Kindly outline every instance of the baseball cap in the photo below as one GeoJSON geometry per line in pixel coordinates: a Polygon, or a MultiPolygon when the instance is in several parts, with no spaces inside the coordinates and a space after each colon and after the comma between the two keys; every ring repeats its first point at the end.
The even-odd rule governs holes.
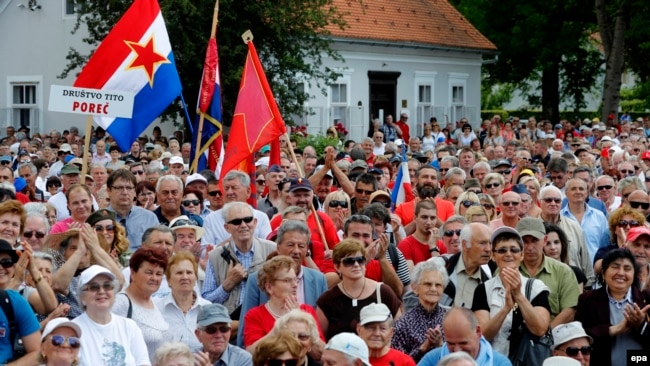
{"type": "Polygon", "coordinates": [[[64,151],[62,152],[72,153],[71,147],[70,144],[65,143],[60,146],[58,151],[64,151]]]}
{"type": "Polygon", "coordinates": [[[293,192],[297,190],[306,190],[313,191],[313,188],[311,184],[308,179],[304,178],[294,178],[293,180],[292,178],[290,185],[289,192],[293,192]]]}
{"type": "Polygon", "coordinates": [[[520,172],[519,176],[534,176],[534,172],[530,169],[524,169],[520,172]]]}
{"type": "Polygon", "coordinates": [[[510,227],[506,226],[502,226],[493,231],[493,232],[490,239],[491,243],[494,243],[495,239],[501,235],[504,234],[509,233],[507,234],[512,234],[520,238],[521,238],[521,236],[518,231],[510,227]]]}
{"type": "Polygon", "coordinates": [[[578,366],[583,365],[577,360],[569,357],[563,356],[553,356],[546,358],[543,363],[542,366],[578,366]]]}
{"type": "Polygon", "coordinates": [[[525,194],[530,195],[530,193],[524,184],[517,184],[512,186],[511,191],[518,194],[525,194]]]}
{"type": "Polygon", "coordinates": [[[363,160],[357,159],[359,160],[355,160],[350,166],[350,171],[355,170],[353,169],[361,168],[365,170],[369,169],[368,168],[367,162],[363,160]]]}
{"type": "Polygon", "coordinates": [[[613,139],[609,136],[603,136],[600,141],[602,142],[607,141],[613,141],[613,139]]]}
{"type": "Polygon", "coordinates": [[[199,226],[195,221],[190,219],[187,215],[181,215],[174,219],[170,222],[169,227],[174,231],[178,229],[185,228],[190,228],[195,230],[196,241],[198,240],[205,234],[205,229],[199,226]]]}
{"type": "Polygon", "coordinates": [[[196,182],[201,182],[207,185],[207,180],[205,177],[198,173],[196,173],[189,175],[186,179],[186,184],[184,185],[189,186],[191,183],[196,182]]]}
{"type": "Polygon", "coordinates": [[[332,337],[325,347],[326,350],[334,350],[349,356],[360,359],[364,365],[371,366],[369,359],[369,352],[365,341],[355,334],[347,332],[343,332],[332,337]]]}
{"type": "Polygon", "coordinates": [[[153,150],[154,150],[155,146],[154,144],[149,142],[150,143],[146,143],[144,149],[145,147],[145,151],[149,152],[153,150]]]}
{"type": "Polygon", "coordinates": [[[64,317],[60,317],[51,320],[48,322],[42,333],[41,341],[43,340],[50,334],[55,330],[61,327],[68,327],[74,330],[77,336],[77,337],[81,337],[82,333],[81,328],[75,323],[64,317]]]}
{"type": "Polygon", "coordinates": [[[8,253],[15,264],[17,262],[19,258],[17,252],[16,254],[16,250],[12,247],[10,243],[2,239],[0,239],[0,253],[8,253]]]}
{"type": "Polygon", "coordinates": [[[92,265],[86,269],[81,273],[80,278],[78,285],[78,293],[81,293],[81,289],[93,279],[100,275],[104,275],[108,276],[111,280],[115,280],[115,275],[105,267],[98,265],[92,265]]]}
{"type": "MultiPolygon", "coordinates": [[[[320,172],[319,171],[324,168],[324,165],[319,165],[315,168],[314,173],[320,172]]],[[[326,177],[333,178],[333,175],[330,169],[328,169],[326,173],[326,177]]]]}
{"type": "Polygon", "coordinates": [[[105,220],[109,220],[116,221],[116,214],[113,212],[107,209],[101,209],[94,212],[86,219],[86,223],[91,224],[89,225],[94,226],[97,222],[105,220]]]}
{"type": "Polygon", "coordinates": [[[463,188],[466,190],[470,188],[481,188],[481,185],[478,179],[476,178],[468,178],[464,184],[463,188]]]}
{"type": "Polygon", "coordinates": [[[268,145],[266,145],[264,146],[260,149],[261,154],[262,153],[266,153],[270,152],[270,146],[268,145]]]}
{"type": "Polygon", "coordinates": [[[383,175],[383,170],[378,168],[373,167],[373,168],[368,169],[368,171],[366,172],[373,174],[383,175]]]}
{"type": "Polygon", "coordinates": [[[381,303],[371,303],[361,309],[360,314],[360,325],[364,326],[363,325],[374,322],[384,322],[391,318],[391,313],[389,308],[385,304],[381,303]]]}
{"type": "Polygon", "coordinates": [[[10,162],[12,161],[12,157],[9,155],[5,155],[0,157],[0,161],[5,161],[10,162]]]}
{"type": "Polygon", "coordinates": [[[553,133],[549,133],[545,135],[545,138],[548,139],[555,139],[556,137],[557,136],[553,133]]]}
{"type": "Polygon", "coordinates": [[[203,305],[199,307],[199,311],[197,317],[197,325],[203,327],[209,326],[209,325],[217,323],[226,323],[230,324],[232,320],[229,315],[228,310],[225,306],[216,303],[212,304],[203,305]]]}
{"type": "Polygon", "coordinates": [[[27,183],[25,179],[21,177],[18,177],[14,179],[14,183],[13,183],[16,190],[16,192],[21,192],[27,185],[27,183]]]}
{"type": "Polygon", "coordinates": [[[502,160],[498,160],[494,166],[495,168],[501,166],[506,166],[510,167],[513,165],[506,159],[500,159],[502,160]]]}
{"type": "Polygon", "coordinates": [[[561,324],[552,329],[552,333],[554,341],[552,348],[554,349],[559,346],[563,344],[572,340],[584,337],[588,339],[590,343],[593,343],[593,338],[586,334],[586,333],[582,326],[581,322],[577,321],[572,321],[572,322],[561,324]]]}
{"type": "Polygon", "coordinates": [[[557,129],[561,129],[563,128],[562,124],[555,124],[554,128],[557,129]]]}
{"type": "Polygon", "coordinates": [[[79,169],[76,165],[71,164],[67,164],[62,167],[61,172],[60,170],[61,175],[73,175],[80,174],[80,170],[79,169]]]}
{"type": "Polygon", "coordinates": [[[170,159],[172,156],[171,152],[166,151],[164,152],[163,152],[158,160],[161,161],[165,159],[170,159]]]}
{"type": "Polygon", "coordinates": [[[644,226],[637,226],[639,227],[634,227],[630,229],[627,235],[626,240],[630,242],[637,240],[640,236],[645,235],[650,236],[650,229],[644,226]]]}
{"type": "Polygon", "coordinates": [[[589,148],[584,145],[582,145],[576,149],[574,153],[574,155],[578,155],[582,152],[584,151],[589,152],[590,150],[589,148]]]}
{"type": "Polygon", "coordinates": [[[183,158],[179,156],[172,156],[170,159],[169,164],[170,166],[175,164],[179,164],[184,165],[183,158]]]}
{"type": "Polygon", "coordinates": [[[283,173],[284,171],[278,164],[274,164],[270,166],[268,170],[268,173],[283,173]]]}
{"type": "MultiPolygon", "coordinates": [[[[650,159],[650,151],[646,151],[641,154],[641,159],[643,160],[650,159]]],[[[1,158],[0,158],[1,161],[3,159],[1,158]]]]}
{"type": "Polygon", "coordinates": [[[526,217],[521,219],[518,223],[516,228],[522,238],[528,235],[535,237],[537,239],[543,239],[546,234],[546,231],[542,220],[538,218],[530,217],[526,217]]]}
{"type": "Polygon", "coordinates": [[[264,165],[262,166],[268,166],[270,162],[270,158],[269,156],[266,156],[259,158],[255,163],[256,168],[258,166],[264,165]]]}

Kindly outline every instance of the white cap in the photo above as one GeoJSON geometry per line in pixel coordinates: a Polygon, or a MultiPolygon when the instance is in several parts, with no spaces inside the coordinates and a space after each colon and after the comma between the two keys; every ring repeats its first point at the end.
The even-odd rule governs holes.
{"type": "Polygon", "coordinates": [[[262,157],[255,162],[255,166],[262,166],[260,165],[267,166],[268,168],[269,164],[270,158],[269,156],[264,156],[266,157],[262,157]]]}
{"type": "Polygon", "coordinates": [[[77,337],[81,337],[82,333],[81,328],[76,323],[72,322],[67,318],[63,317],[59,317],[61,318],[56,318],[49,321],[43,331],[42,335],[41,340],[44,340],[46,336],[50,334],[58,328],[63,327],[68,327],[74,330],[77,336],[77,337]]]}
{"type": "Polygon", "coordinates": [[[382,303],[378,304],[372,303],[361,309],[360,314],[360,325],[364,325],[369,323],[378,322],[384,322],[391,318],[391,314],[390,310],[386,305],[382,303]]]}
{"type": "Polygon", "coordinates": [[[587,338],[590,344],[593,343],[593,338],[586,334],[586,333],[582,326],[581,322],[577,321],[573,321],[565,324],[561,324],[552,329],[554,343],[552,347],[554,349],[559,346],[569,341],[581,338],[587,338]]]}
{"type": "Polygon", "coordinates": [[[369,350],[364,340],[355,334],[346,332],[342,332],[332,337],[325,347],[326,350],[334,350],[349,356],[360,359],[365,366],[372,366],[369,361],[369,350]]]}
{"type": "Polygon", "coordinates": [[[179,156],[172,156],[169,161],[169,165],[179,164],[184,165],[183,158],[179,156]]]}
{"type": "Polygon", "coordinates": [[[93,279],[99,275],[104,275],[108,276],[111,280],[115,280],[115,275],[111,271],[106,268],[99,265],[92,265],[86,269],[81,273],[80,278],[78,285],[78,292],[81,293],[81,289],[93,279]]]}
{"type": "Polygon", "coordinates": [[[607,141],[613,141],[613,139],[609,136],[603,136],[600,141],[602,142],[607,141]]]}
{"type": "Polygon", "coordinates": [[[577,360],[569,357],[563,356],[553,356],[544,360],[542,366],[579,366],[582,364],[577,360]]]}
{"type": "Polygon", "coordinates": [[[178,229],[186,228],[190,228],[195,230],[196,241],[202,238],[206,230],[201,227],[193,220],[189,219],[189,217],[185,215],[181,215],[174,219],[170,222],[169,227],[174,231],[178,229]]]}
{"type": "Polygon", "coordinates": [[[171,152],[166,151],[164,152],[163,152],[158,160],[161,161],[165,159],[170,159],[172,156],[171,152]]]}
{"type": "Polygon", "coordinates": [[[205,177],[198,173],[196,173],[189,175],[186,179],[185,187],[186,185],[186,187],[190,185],[191,183],[196,182],[202,182],[206,184],[207,186],[207,180],[205,177]]]}

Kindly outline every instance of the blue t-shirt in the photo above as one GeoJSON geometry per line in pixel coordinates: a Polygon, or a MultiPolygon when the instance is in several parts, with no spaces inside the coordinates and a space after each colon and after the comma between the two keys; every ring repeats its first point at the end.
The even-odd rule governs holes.
{"type": "MultiPolygon", "coordinates": [[[[30,305],[17,291],[11,290],[5,290],[9,298],[14,311],[16,325],[18,332],[17,337],[22,337],[30,335],[40,330],[40,325],[30,305]]],[[[13,358],[13,345],[10,341],[9,328],[8,320],[4,312],[0,311],[0,363],[4,363],[13,358]]]]}

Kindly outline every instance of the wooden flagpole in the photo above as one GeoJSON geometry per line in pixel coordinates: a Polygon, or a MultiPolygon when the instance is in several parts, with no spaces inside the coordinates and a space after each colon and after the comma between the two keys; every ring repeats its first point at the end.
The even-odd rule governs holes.
{"type": "MultiPolygon", "coordinates": [[[[190,170],[193,173],[199,173],[195,170],[197,170],[198,163],[200,156],[201,145],[203,126],[205,118],[205,113],[201,111],[199,113],[199,120],[197,140],[195,151],[195,156],[192,162],[190,170]]],[[[212,22],[212,26],[211,30],[210,39],[215,38],[216,36],[216,31],[218,23],[219,4],[219,0],[216,0],[215,5],[212,22]]]]}
{"type": "Polygon", "coordinates": [[[85,184],[87,171],[88,171],[88,162],[92,160],[88,156],[90,153],[90,145],[92,130],[93,115],[88,115],[87,120],[84,145],[83,152],[83,157],[82,159],[83,163],[81,173],[81,181],[80,179],[81,184],[85,184]]]}

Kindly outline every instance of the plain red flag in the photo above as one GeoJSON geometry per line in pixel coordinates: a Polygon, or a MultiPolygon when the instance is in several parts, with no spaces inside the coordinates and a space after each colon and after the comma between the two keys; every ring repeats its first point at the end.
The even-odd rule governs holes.
{"type": "MultiPolygon", "coordinates": [[[[231,170],[240,170],[241,162],[251,162],[255,152],[265,145],[278,140],[280,136],[286,133],[286,126],[282,118],[267,80],[262,66],[252,41],[248,41],[248,52],[240,86],[239,92],[225,154],[225,158],[222,166],[220,180],[231,170]]],[[[251,181],[251,195],[255,194],[254,177],[251,181]]],[[[248,174],[256,174],[248,170],[248,174]]],[[[251,163],[245,164],[250,167],[251,163]]]]}

